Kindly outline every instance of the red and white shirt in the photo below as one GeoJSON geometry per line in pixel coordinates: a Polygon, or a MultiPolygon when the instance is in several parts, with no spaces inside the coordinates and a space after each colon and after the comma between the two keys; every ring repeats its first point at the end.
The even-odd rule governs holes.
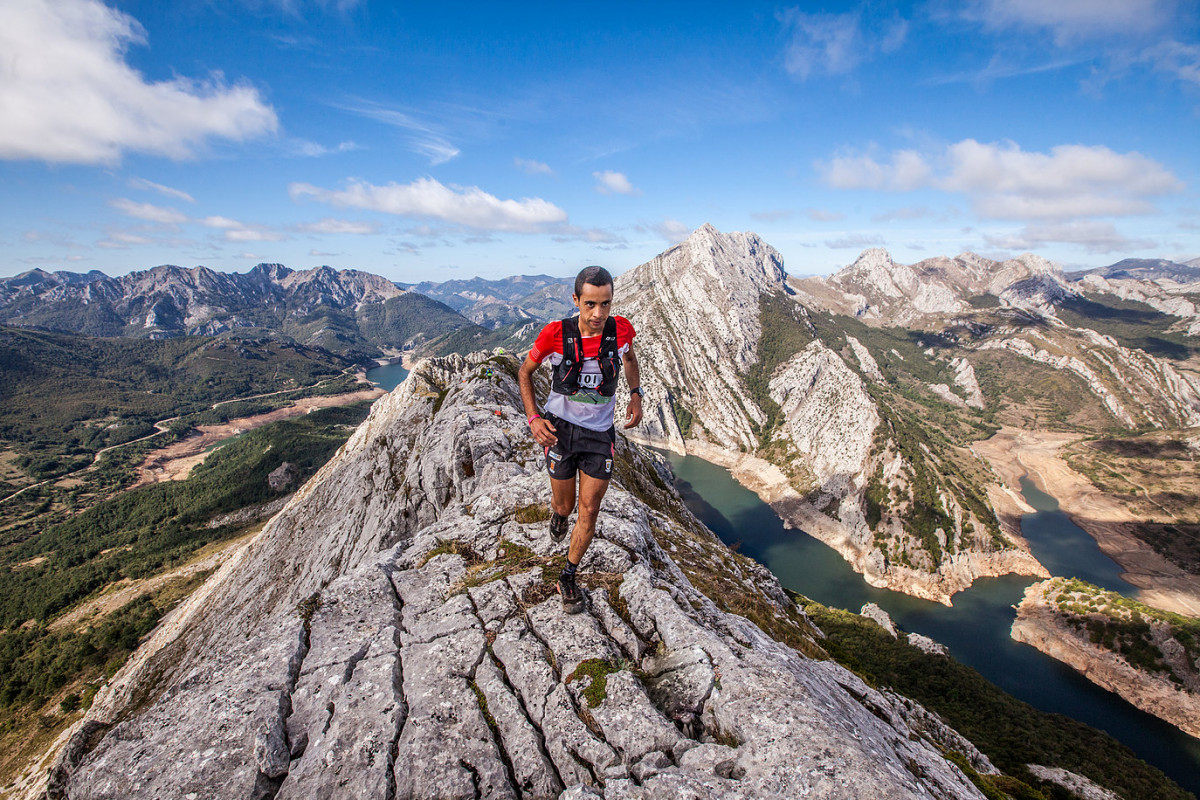
{"type": "MultiPolygon", "coordinates": [[[[582,384],[588,382],[581,377],[581,388],[573,395],[565,395],[552,390],[544,405],[546,412],[577,425],[596,431],[606,431],[614,425],[614,397],[603,397],[593,389],[583,388],[582,384]]],[[[528,356],[537,364],[548,361],[555,368],[562,360],[562,321],[555,321],[546,325],[539,334],[528,356]]],[[[584,360],[582,367],[582,375],[600,375],[599,354],[602,335],[582,337],[584,360]]],[[[618,356],[623,356],[629,349],[636,332],[627,318],[615,315],[618,356]]]]}

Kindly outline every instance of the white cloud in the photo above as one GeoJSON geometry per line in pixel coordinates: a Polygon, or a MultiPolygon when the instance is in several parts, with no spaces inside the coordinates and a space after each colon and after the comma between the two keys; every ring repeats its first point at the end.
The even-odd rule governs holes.
{"type": "Polygon", "coordinates": [[[602,194],[640,195],[641,191],[635,188],[623,173],[612,171],[598,171],[593,173],[593,177],[597,180],[596,191],[602,194]]]}
{"type": "Polygon", "coordinates": [[[514,157],[514,166],[521,171],[531,175],[544,174],[553,176],[556,172],[547,164],[536,160],[514,157]]]}
{"type": "Polygon", "coordinates": [[[295,225],[296,230],[302,232],[329,234],[373,234],[378,232],[379,227],[378,223],[346,220],[331,218],[326,218],[314,223],[306,223],[295,225]]]}
{"type": "Polygon", "coordinates": [[[242,223],[226,217],[220,216],[209,216],[199,221],[205,226],[220,229],[231,229],[244,227],[242,223]]]}
{"type": "Polygon", "coordinates": [[[246,227],[230,229],[225,232],[224,237],[227,241],[234,242],[263,241],[281,241],[286,238],[283,234],[263,228],[253,228],[246,227]]]}
{"type": "Polygon", "coordinates": [[[683,222],[670,218],[665,218],[661,222],[651,226],[651,229],[669,243],[674,244],[686,239],[692,230],[683,222]]]}
{"type": "Polygon", "coordinates": [[[930,157],[909,150],[894,153],[889,163],[882,163],[870,155],[845,155],[814,165],[833,188],[906,191],[929,187],[968,196],[976,212],[985,218],[1047,220],[1150,213],[1155,209],[1150,199],[1182,190],[1182,183],[1161,164],[1136,152],[1121,154],[1103,146],[1063,145],[1052,148],[1049,153],[1026,152],[1014,143],[982,143],[967,138],[930,157]]]}
{"type": "Polygon", "coordinates": [[[211,136],[240,141],[275,131],[279,124],[275,113],[254,88],[244,84],[229,85],[219,73],[201,81],[182,77],[152,83],[125,62],[125,49],[132,44],[146,44],[145,31],[135,19],[96,0],[3,0],[0,9],[0,158],[86,164],[114,163],[129,150],[180,159],[191,157],[211,136]]]}
{"type": "Polygon", "coordinates": [[[223,216],[209,216],[197,221],[204,226],[224,231],[222,237],[225,241],[234,242],[261,241],[281,241],[288,238],[283,234],[260,225],[251,225],[223,216]]]}
{"type": "Polygon", "coordinates": [[[820,222],[829,222],[838,221],[844,218],[844,213],[813,208],[808,208],[805,213],[810,220],[820,222]]]}
{"type": "Polygon", "coordinates": [[[96,243],[97,246],[104,249],[127,249],[132,246],[150,244],[154,241],[148,237],[122,232],[113,232],[105,239],[101,240],[96,243]]]}
{"type": "Polygon", "coordinates": [[[923,156],[913,150],[900,150],[892,155],[890,164],[880,164],[872,155],[848,155],[836,157],[829,162],[817,162],[817,170],[823,173],[827,183],[834,188],[847,189],[885,189],[895,191],[907,191],[915,189],[927,183],[931,174],[931,169],[923,156]]]}
{"type": "Polygon", "coordinates": [[[154,191],[165,196],[176,198],[193,204],[195,200],[191,195],[184,191],[160,184],[141,178],[130,178],[128,184],[131,188],[150,191],[154,191]]]}
{"type": "Polygon", "coordinates": [[[119,198],[111,201],[108,205],[127,215],[135,218],[166,225],[177,225],[188,221],[188,217],[176,209],[158,206],[146,203],[140,203],[124,198],[119,198]]]}
{"type": "Polygon", "coordinates": [[[1059,44],[1101,36],[1127,37],[1133,34],[1145,33],[1162,27],[1170,21],[1174,13],[1175,3],[1170,0],[1041,0],[983,0],[967,7],[964,15],[994,29],[1022,28],[1045,29],[1052,33],[1059,44]]]}
{"type": "Polygon", "coordinates": [[[1171,40],[1147,48],[1142,54],[1139,60],[1150,62],[1156,69],[1173,74],[1181,80],[1200,87],[1200,45],[1186,44],[1171,40]]]}
{"type": "Polygon", "coordinates": [[[567,221],[567,212],[540,198],[506,199],[502,200],[476,187],[447,186],[432,178],[421,178],[409,184],[390,183],[381,187],[362,181],[350,181],[343,190],[331,190],[304,183],[292,183],[288,188],[293,201],[308,197],[338,207],[362,208],[407,217],[430,218],[479,229],[529,233],[545,231],[550,226],[567,221]]]}
{"type": "Polygon", "coordinates": [[[992,235],[984,234],[984,240],[988,246],[1009,251],[1032,251],[1047,244],[1072,244],[1082,246],[1089,254],[1103,254],[1153,249],[1158,246],[1156,242],[1144,239],[1130,239],[1119,232],[1111,222],[1075,221],[1066,223],[1032,224],[1013,234],[992,235]]]}
{"type": "Polygon", "coordinates": [[[839,14],[817,13],[808,14],[793,7],[777,15],[779,20],[791,34],[784,56],[784,66],[788,73],[802,80],[818,73],[832,75],[847,74],[878,52],[892,52],[900,48],[907,37],[908,23],[895,13],[888,19],[864,19],[862,11],[839,14]]]}

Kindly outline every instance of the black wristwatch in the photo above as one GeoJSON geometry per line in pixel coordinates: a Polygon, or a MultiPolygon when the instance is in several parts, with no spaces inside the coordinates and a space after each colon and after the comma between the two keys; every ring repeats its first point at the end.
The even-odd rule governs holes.
{"type": "Polygon", "coordinates": [[[631,396],[636,395],[640,397],[644,397],[644,393],[643,389],[639,386],[640,387],[631,388],[630,391],[631,396]]]}

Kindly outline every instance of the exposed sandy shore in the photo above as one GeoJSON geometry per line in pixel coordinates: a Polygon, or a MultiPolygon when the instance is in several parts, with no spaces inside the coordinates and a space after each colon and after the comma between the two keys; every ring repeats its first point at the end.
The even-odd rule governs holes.
{"type": "Polygon", "coordinates": [[[1013,492],[1019,492],[1021,476],[1028,475],[1041,490],[1056,499],[1062,509],[1078,525],[1096,539],[1102,551],[1122,567],[1124,579],[1139,589],[1139,600],[1154,607],[1190,616],[1200,616],[1200,576],[1191,575],[1158,554],[1149,546],[1131,534],[1129,528],[1139,520],[1119,501],[1101,492],[1084,476],[1074,471],[1058,453],[1065,445],[1078,439],[1076,434],[1049,432],[1033,432],[1005,427],[992,438],[973,444],[974,451],[989,462],[1013,492]]]}
{"type": "Polygon", "coordinates": [[[301,398],[290,406],[262,414],[231,420],[223,424],[198,426],[199,433],[160,449],[150,452],[138,469],[138,479],[129,489],[164,481],[185,479],[196,465],[202,463],[211,447],[230,437],[270,423],[303,415],[315,409],[348,405],[360,401],[372,401],[386,393],[382,389],[372,388],[344,394],[301,398]]]}

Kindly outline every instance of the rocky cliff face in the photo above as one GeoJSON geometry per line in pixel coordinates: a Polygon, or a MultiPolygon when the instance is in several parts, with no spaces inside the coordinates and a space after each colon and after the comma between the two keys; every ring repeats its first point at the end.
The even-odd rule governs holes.
{"type": "Polygon", "coordinates": [[[820,655],[820,636],[765,569],[728,551],[687,512],[652,455],[622,441],[596,538],[580,570],[589,600],[587,613],[567,617],[551,588],[561,557],[545,523],[548,488],[539,451],[528,435],[510,359],[480,356],[421,362],[402,386],[382,400],[346,445],[251,542],[166,621],[102,693],[63,751],[49,787],[50,797],[380,797],[805,797],[974,798],[983,797],[932,742],[952,742],[981,772],[993,769],[968,743],[910,700],[878,692],[820,655]]]}
{"type": "MultiPolygon", "coordinates": [[[[880,403],[893,390],[875,356],[865,344],[830,322],[827,308],[808,308],[789,286],[778,255],[752,234],[723,234],[706,225],[677,247],[618,279],[615,308],[633,320],[646,397],[643,404],[647,422],[633,434],[643,441],[698,454],[734,468],[734,475],[755,488],[791,526],[799,527],[837,549],[869,582],[943,602],[981,576],[1012,572],[1046,574],[1033,558],[1002,534],[980,490],[946,476],[952,466],[910,436],[901,442],[896,424],[906,412],[880,403]],[[936,497],[938,519],[926,525],[915,509],[936,497]],[[770,463],[752,467],[746,454],[770,463]],[[765,308],[772,309],[769,321],[761,319],[765,308]]],[[[915,304],[927,312],[968,307],[926,280],[934,267],[919,272],[895,265],[884,251],[867,251],[839,285],[869,286],[871,295],[915,304]]],[[[1050,269],[1033,257],[1009,265],[1002,277],[987,274],[988,264],[975,257],[939,266],[949,285],[1004,286],[1050,269]]],[[[963,397],[942,386],[963,408],[984,403],[971,363],[962,357],[945,370],[963,397]]]]}

